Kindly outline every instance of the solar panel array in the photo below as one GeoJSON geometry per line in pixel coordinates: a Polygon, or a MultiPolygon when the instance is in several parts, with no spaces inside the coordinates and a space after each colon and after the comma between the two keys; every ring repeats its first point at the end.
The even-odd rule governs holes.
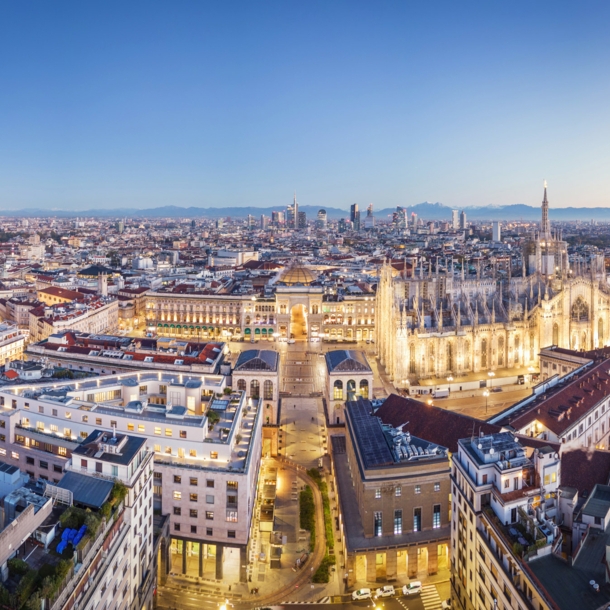
{"type": "Polygon", "coordinates": [[[357,443],[366,468],[385,465],[389,465],[394,463],[394,459],[386,441],[385,437],[378,419],[370,414],[370,402],[358,400],[347,404],[350,419],[352,423],[357,443]]]}

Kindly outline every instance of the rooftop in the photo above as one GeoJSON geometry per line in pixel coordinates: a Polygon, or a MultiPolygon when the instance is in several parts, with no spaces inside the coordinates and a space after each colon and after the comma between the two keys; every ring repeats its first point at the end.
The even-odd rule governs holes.
{"type": "Polygon", "coordinates": [[[325,356],[328,373],[351,372],[371,373],[371,369],[364,352],[355,350],[335,350],[327,352],[325,356]]]}
{"type": "Polygon", "coordinates": [[[260,371],[277,372],[279,363],[279,353],[273,350],[247,350],[241,352],[234,367],[234,371],[260,371]]]}

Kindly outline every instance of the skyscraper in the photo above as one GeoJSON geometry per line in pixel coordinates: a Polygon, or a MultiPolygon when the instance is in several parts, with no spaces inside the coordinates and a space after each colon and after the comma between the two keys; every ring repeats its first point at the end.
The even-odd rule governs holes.
{"type": "Polygon", "coordinates": [[[351,205],[350,212],[350,219],[352,223],[353,229],[355,231],[360,231],[360,214],[358,206],[359,204],[355,203],[351,205]]]}
{"type": "Polygon", "coordinates": [[[453,211],[452,209],[452,229],[456,230],[460,228],[459,223],[459,214],[458,210],[454,209],[453,211]]]}
{"type": "Polygon", "coordinates": [[[320,209],[318,212],[316,225],[318,229],[326,230],[327,226],[327,213],[325,209],[320,209]]]}
{"type": "Polygon", "coordinates": [[[462,210],[460,214],[460,219],[459,228],[464,231],[467,227],[467,219],[466,214],[464,210],[462,210]]]}
{"type": "Polygon", "coordinates": [[[306,212],[302,211],[299,211],[297,217],[297,224],[296,228],[299,229],[305,229],[307,226],[306,212]]]}
{"type": "Polygon", "coordinates": [[[287,206],[287,224],[288,228],[297,229],[298,227],[298,203],[296,199],[296,192],[295,190],[293,202],[292,206],[287,206]]]}
{"type": "Polygon", "coordinates": [[[499,221],[493,221],[492,228],[492,241],[496,242],[500,242],[501,240],[501,226],[499,221]]]}

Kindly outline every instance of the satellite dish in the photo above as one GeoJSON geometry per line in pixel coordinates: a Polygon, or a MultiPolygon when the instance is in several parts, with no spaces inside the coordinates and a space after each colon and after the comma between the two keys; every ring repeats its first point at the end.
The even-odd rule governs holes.
{"type": "Polygon", "coordinates": [[[478,445],[478,449],[482,449],[482,444],[479,443],[478,445]]]}
{"type": "Polygon", "coordinates": [[[490,454],[494,454],[494,450],[492,447],[490,450],[490,454]]]}

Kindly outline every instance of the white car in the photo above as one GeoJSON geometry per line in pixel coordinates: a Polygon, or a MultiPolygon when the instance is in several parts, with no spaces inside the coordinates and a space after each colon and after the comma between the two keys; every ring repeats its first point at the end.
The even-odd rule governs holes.
{"type": "Polygon", "coordinates": [[[371,597],[371,589],[367,588],[363,588],[355,591],[352,594],[352,600],[361,600],[370,599],[371,597]]]}
{"type": "Polygon", "coordinates": [[[404,585],[402,589],[404,595],[412,595],[421,593],[422,585],[420,581],[414,581],[406,585],[404,585]]]}
{"type": "Polygon", "coordinates": [[[395,593],[394,587],[391,585],[386,585],[376,590],[375,597],[376,599],[380,598],[389,597],[393,596],[395,593]]]}

